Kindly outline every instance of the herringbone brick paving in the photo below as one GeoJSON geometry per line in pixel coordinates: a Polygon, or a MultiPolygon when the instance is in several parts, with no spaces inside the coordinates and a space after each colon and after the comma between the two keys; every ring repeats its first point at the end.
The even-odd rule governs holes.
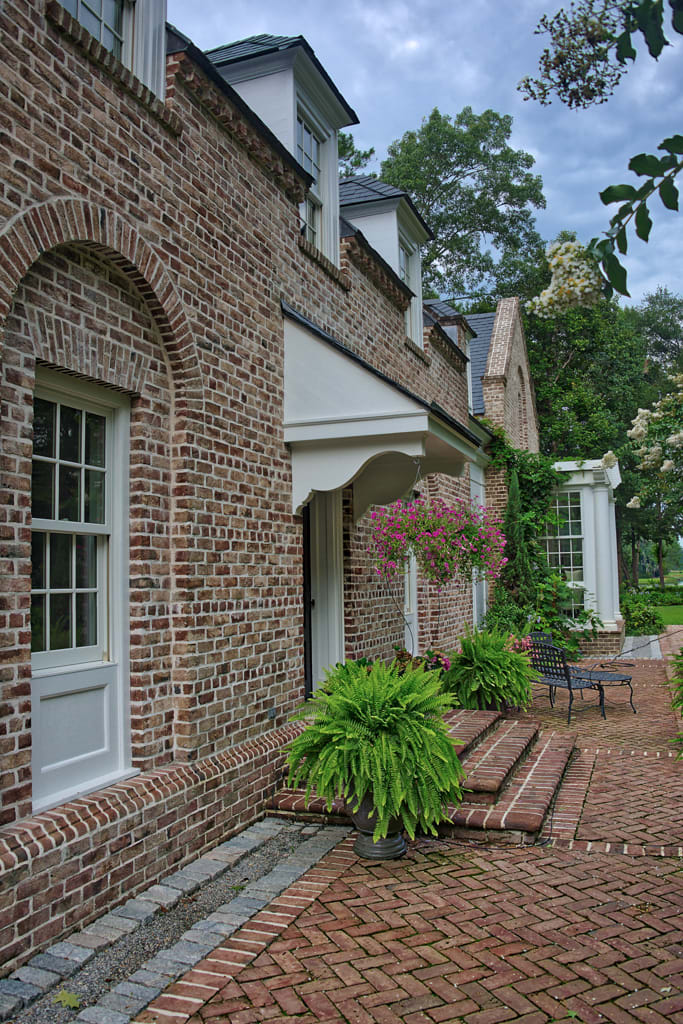
{"type": "Polygon", "coordinates": [[[682,764],[673,759],[668,741],[678,725],[669,708],[662,663],[650,662],[634,670],[637,715],[618,707],[625,693],[610,698],[606,723],[591,709],[567,726],[561,710],[543,711],[539,701],[530,714],[547,728],[578,733],[578,752],[564,780],[551,825],[547,822],[541,845],[529,847],[481,847],[452,840],[417,840],[403,860],[381,865],[356,859],[349,839],[136,1019],[163,1024],[246,1024],[262,1021],[313,1023],[323,1021],[362,1024],[491,1024],[511,1020],[532,1024],[551,1022],[683,1024],[683,893],[682,764]],[[623,853],[623,843],[638,851],[638,857],[623,853]],[[657,844],[658,856],[646,855],[657,844]]]}
{"type": "MultiPolygon", "coordinates": [[[[188,977],[137,1019],[196,1024],[247,1024],[267,1020],[309,1022],[344,1021],[374,1024],[464,1021],[468,1024],[489,1024],[509,1020],[534,1022],[579,1019],[586,1024],[634,1021],[683,1024],[683,873],[677,860],[595,856],[545,848],[477,849],[453,842],[419,842],[414,845],[400,863],[374,864],[357,860],[346,845],[346,869],[276,938],[246,966],[225,971],[225,982],[201,1008],[186,1002],[189,1012],[177,1013],[185,999],[203,1000],[208,990],[204,974],[201,989],[188,977]]],[[[235,938],[224,947],[225,962],[234,961],[235,938]]]]}

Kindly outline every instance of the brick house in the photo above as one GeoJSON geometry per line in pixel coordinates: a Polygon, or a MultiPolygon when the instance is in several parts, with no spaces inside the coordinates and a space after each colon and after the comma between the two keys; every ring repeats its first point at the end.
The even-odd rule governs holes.
{"type": "MultiPolygon", "coordinates": [[[[498,485],[485,482],[487,431],[474,416],[477,387],[467,354],[473,334],[465,319],[428,308],[423,325],[419,286],[419,247],[429,232],[405,194],[392,189],[364,204],[361,181],[339,193],[336,175],[336,132],[357,119],[302,37],[261,37],[204,54],[165,21],[165,2],[115,2],[113,23],[76,0],[9,0],[0,9],[2,144],[0,308],[1,582],[0,957],[5,970],[234,833],[261,813],[280,777],[283,744],[295,733],[288,717],[328,663],[362,654],[387,658],[406,637],[407,618],[414,643],[453,642],[485,599],[466,580],[436,601],[413,571],[396,594],[381,587],[367,562],[368,507],[399,498],[418,483],[423,494],[486,498],[498,485]]],[[[482,389],[506,426],[520,406],[505,396],[519,378],[526,425],[513,428],[533,447],[533,392],[513,324],[514,299],[500,305],[482,389]]]]}

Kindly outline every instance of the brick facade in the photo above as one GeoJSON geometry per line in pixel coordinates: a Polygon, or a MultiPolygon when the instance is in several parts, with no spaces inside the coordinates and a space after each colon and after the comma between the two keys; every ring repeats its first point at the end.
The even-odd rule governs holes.
{"type": "MultiPolygon", "coordinates": [[[[466,425],[467,387],[463,363],[437,332],[425,338],[424,351],[406,339],[402,288],[351,239],[343,239],[340,269],[300,241],[298,208],[307,179],[230,91],[221,87],[185,52],[168,58],[166,103],[160,102],[56,4],[11,0],[0,8],[1,113],[4,136],[0,182],[0,423],[2,498],[0,504],[0,758],[0,873],[0,960],[7,971],[44,945],[123,900],[261,814],[276,781],[291,712],[303,697],[304,674],[302,521],[291,509],[292,468],[283,433],[283,299],[381,372],[466,425]],[[138,776],[34,816],[31,801],[31,468],[36,368],[41,366],[126,395],[130,403],[130,719],[132,760],[138,776]]],[[[368,520],[355,523],[345,503],[345,616],[347,656],[387,657],[404,636],[400,608],[375,584],[365,556],[368,520]]],[[[421,643],[452,643],[471,618],[471,587],[455,587],[438,600],[421,584],[421,643]]],[[[420,485],[431,494],[469,497],[467,473],[459,478],[432,477],[420,485]]]]}

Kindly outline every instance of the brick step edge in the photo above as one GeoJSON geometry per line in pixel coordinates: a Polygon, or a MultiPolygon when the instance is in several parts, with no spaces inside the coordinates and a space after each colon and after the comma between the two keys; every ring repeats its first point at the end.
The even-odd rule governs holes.
{"type": "MultiPolygon", "coordinates": [[[[536,746],[529,757],[516,774],[498,804],[488,807],[473,803],[463,803],[452,811],[451,822],[461,836],[463,828],[474,833],[491,832],[519,832],[534,836],[539,833],[569,763],[575,744],[575,736],[560,736],[553,732],[547,734],[542,733],[536,746]]],[[[448,833],[448,825],[443,829],[448,833]]]]}
{"type": "Polygon", "coordinates": [[[466,802],[491,805],[497,802],[518,768],[528,754],[539,734],[539,724],[535,722],[519,722],[514,720],[500,723],[497,729],[486,738],[473,752],[468,754],[462,761],[466,776],[464,784],[466,802]]]}
{"type": "Polygon", "coordinates": [[[504,719],[501,711],[475,711],[463,709],[453,709],[444,716],[444,721],[448,727],[449,736],[454,740],[456,753],[460,758],[478,748],[504,719]]]}

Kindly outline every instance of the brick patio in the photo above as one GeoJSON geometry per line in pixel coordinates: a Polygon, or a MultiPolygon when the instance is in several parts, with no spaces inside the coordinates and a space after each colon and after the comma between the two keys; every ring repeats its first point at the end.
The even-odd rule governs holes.
{"type": "Polygon", "coordinates": [[[530,715],[546,729],[577,734],[578,752],[564,780],[552,820],[547,822],[539,845],[528,847],[484,847],[451,839],[415,841],[402,861],[379,865],[357,859],[348,839],[138,1016],[137,1022],[172,1024],[347,1021],[355,1024],[439,1022],[486,1024],[512,1020],[533,1024],[552,1021],[683,1024],[683,765],[675,761],[668,741],[675,730],[662,662],[639,662],[634,669],[635,717],[623,689],[610,693],[605,723],[595,706],[578,715],[569,730],[562,708],[548,709],[547,694],[536,699],[530,715]]]}

